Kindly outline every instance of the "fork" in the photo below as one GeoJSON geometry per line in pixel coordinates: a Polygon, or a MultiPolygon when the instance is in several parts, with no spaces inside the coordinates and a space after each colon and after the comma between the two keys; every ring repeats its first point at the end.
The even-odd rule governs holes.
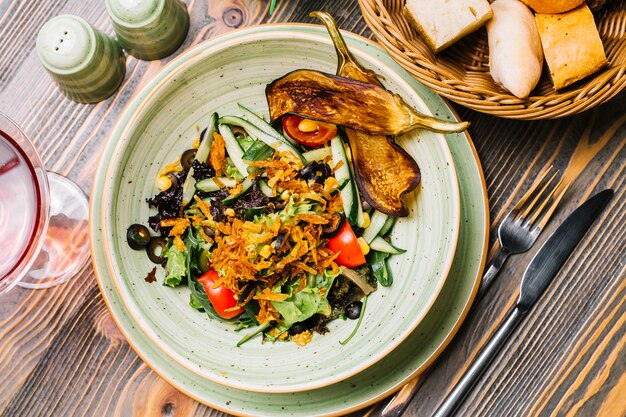
{"type": "Polygon", "coordinates": [[[528,251],[536,241],[539,235],[551,217],[572,181],[563,183],[563,179],[556,181],[559,172],[551,165],[542,171],[535,182],[519,201],[508,213],[502,221],[498,229],[498,239],[501,247],[493,258],[484,275],[475,301],[479,300],[487,291],[507,259],[510,255],[522,253],[528,251]]]}
{"type": "MultiPolygon", "coordinates": [[[[500,245],[498,252],[492,259],[484,274],[476,297],[475,302],[482,298],[492,284],[509,255],[526,252],[530,249],[549,220],[571,184],[571,178],[564,182],[562,178],[557,181],[559,172],[550,165],[541,172],[529,190],[523,195],[519,201],[507,214],[498,228],[498,238],[500,245]]],[[[419,388],[419,378],[415,378],[409,382],[393,397],[382,411],[382,417],[398,417],[405,411],[408,404],[419,388]]]]}

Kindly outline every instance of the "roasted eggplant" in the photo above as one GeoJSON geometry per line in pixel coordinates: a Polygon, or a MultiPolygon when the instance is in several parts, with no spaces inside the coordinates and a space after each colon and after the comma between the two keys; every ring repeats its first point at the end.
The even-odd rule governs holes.
{"type": "MultiPolygon", "coordinates": [[[[375,209],[384,213],[394,216],[408,216],[408,210],[402,202],[402,196],[412,191],[419,185],[421,178],[419,167],[413,158],[395,143],[392,138],[379,135],[369,135],[353,129],[346,129],[345,132],[351,148],[353,164],[358,187],[362,197],[375,209]]],[[[312,16],[318,17],[324,22],[333,41],[338,57],[338,74],[347,77],[380,85],[375,73],[362,67],[351,55],[336,26],[334,19],[326,12],[313,12],[312,16]]]]}
{"type": "Polygon", "coordinates": [[[333,75],[314,70],[300,69],[289,73],[269,84],[266,89],[271,121],[273,122],[288,114],[296,114],[305,118],[318,120],[373,135],[400,135],[416,128],[424,127],[442,133],[460,132],[466,129],[468,123],[455,123],[444,121],[417,113],[398,96],[384,89],[380,84],[333,75]]]}

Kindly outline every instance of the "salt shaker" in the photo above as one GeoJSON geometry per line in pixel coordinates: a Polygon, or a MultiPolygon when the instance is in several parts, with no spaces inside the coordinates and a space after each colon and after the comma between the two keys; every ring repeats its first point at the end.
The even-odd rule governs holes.
{"type": "Polygon", "coordinates": [[[189,16],[185,4],[178,0],[106,0],[106,7],[113,24],[119,42],[126,51],[137,58],[145,60],[154,60],[162,58],[174,52],[185,40],[189,27],[189,16]]]}
{"type": "Polygon", "coordinates": [[[58,85],[64,95],[72,100],[83,103],[94,103],[104,100],[115,92],[124,79],[125,73],[125,56],[120,46],[115,40],[95,29],[88,23],[80,17],[72,15],[60,15],[45,23],[38,33],[36,44],[37,53],[40,61],[58,85]]]}

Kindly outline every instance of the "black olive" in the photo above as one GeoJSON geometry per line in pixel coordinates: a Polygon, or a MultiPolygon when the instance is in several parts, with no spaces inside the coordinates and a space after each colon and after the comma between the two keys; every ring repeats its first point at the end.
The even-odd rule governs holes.
{"type": "Polygon", "coordinates": [[[362,309],[362,302],[360,301],[355,301],[348,304],[345,308],[345,313],[346,317],[352,320],[358,319],[360,317],[362,309]]]}
{"type": "Polygon", "coordinates": [[[301,322],[298,322],[292,325],[289,330],[289,334],[293,336],[294,335],[304,332],[304,331],[313,329],[317,325],[319,317],[318,315],[314,315],[301,322]]]}
{"type": "Polygon", "coordinates": [[[323,184],[327,178],[331,175],[332,171],[329,165],[323,162],[313,161],[307,165],[300,171],[299,176],[306,180],[312,180],[320,184],[323,184]]]}
{"type": "Polygon", "coordinates": [[[285,235],[284,233],[280,233],[282,234],[278,234],[276,238],[272,243],[272,248],[273,246],[274,250],[278,251],[283,242],[285,235]]]}
{"type": "Polygon", "coordinates": [[[192,165],[192,163],[195,158],[197,151],[196,149],[189,149],[182,153],[180,162],[183,169],[188,170],[192,165]]]}
{"type": "Polygon", "coordinates": [[[238,138],[242,138],[247,136],[247,132],[242,128],[238,126],[231,126],[231,130],[235,137],[238,138]]]}
{"type": "Polygon", "coordinates": [[[289,330],[289,334],[293,336],[301,333],[307,330],[308,330],[307,326],[305,322],[299,322],[292,325],[289,330]]]}
{"type": "Polygon", "coordinates": [[[150,240],[150,233],[147,227],[140,224],[132,224],[127,230],[127,240],[128,244],[132,249],[137,250],[142,249],[147,246],[150,240]]]}
{"type": "Polygon", "coordinates": [[[345,222],[345,218],[342,214],[338,213],[334,213],[331,217],[330,222],[322,226],[322,237],[327,238],[331,238],[335,236],[340,230],[345,222]]]}
{"type": "Polygon", "coordinates": [[[215,235],[215,231],[211,228],[207,226],[204,226],[203,229],[204,233],[208,236],[210,237],[214,237],[215,235]]]}
{"type": "Polygon", "coordinates": [[[164,260],[163,253],[165,250],[167,243],[165,239],[158,237],[153,237],[150,241],[147,247],[147,253],[148,257],[153,263],[157,264],[161,264],[164,260]]]}

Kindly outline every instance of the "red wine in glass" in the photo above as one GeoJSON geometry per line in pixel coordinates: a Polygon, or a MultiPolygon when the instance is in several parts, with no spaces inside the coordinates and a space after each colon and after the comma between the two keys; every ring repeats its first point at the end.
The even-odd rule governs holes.
{"type": "Polygon", "coordinates": [[[66,281],[77,273],[88,259],[87,218],[87,200],[80,188],[66,178],[57,174],[46,172],[33,144],[21,130],[7,117],[0,113],[0,254],[0,295],[17,285],[30,288],[46,288],[66,281]]]}

